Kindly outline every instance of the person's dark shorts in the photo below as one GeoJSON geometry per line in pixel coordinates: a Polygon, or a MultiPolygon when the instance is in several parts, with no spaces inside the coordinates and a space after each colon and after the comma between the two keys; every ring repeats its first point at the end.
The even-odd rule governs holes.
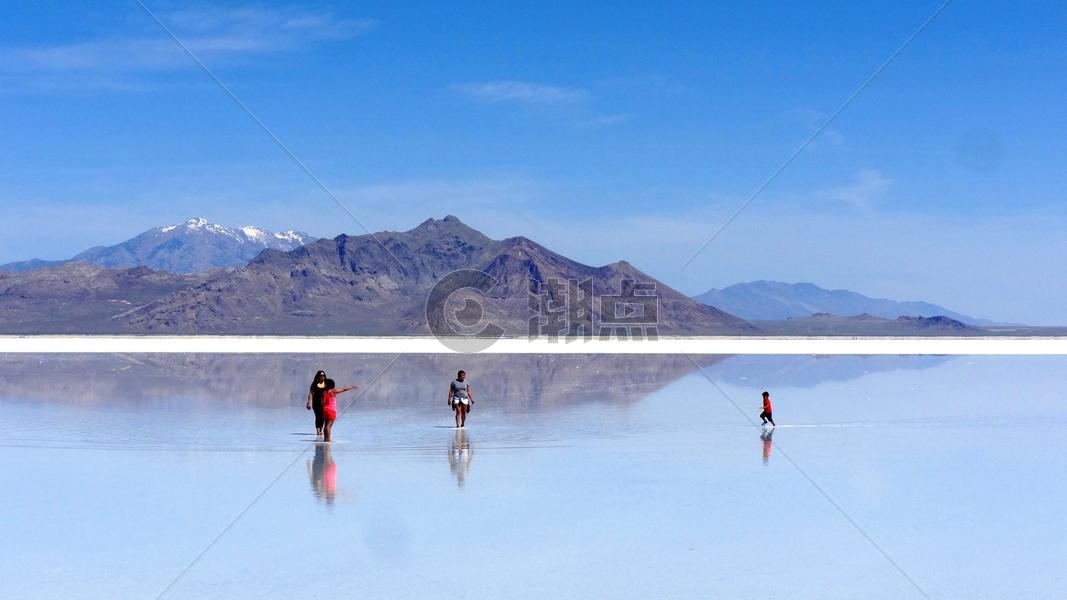
{"type": "Polygon", "coordinates": [[[760,417],[762,419],[767,419],[769,420],[773,418],[772,416],[772,412],[765,411],[761,412],[760,417]]]}

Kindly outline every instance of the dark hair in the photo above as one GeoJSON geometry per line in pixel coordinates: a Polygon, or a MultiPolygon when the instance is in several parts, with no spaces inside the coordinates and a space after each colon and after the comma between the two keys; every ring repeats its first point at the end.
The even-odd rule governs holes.
{"type": "Polygon", "coordinates": [[[465,373],[465,371],[463,370],[459,370],[457,373],[457,379],[460,375],[464,375],[465,373]]]}
{"type": "Polygon", "coordinates": [[[769,392],[765,391],[762,394],[762,396],[766,397],[769,396],[769,392]]]}
{"type": "Polygon", "coordinates": [[[335,381],[333,379],[327,378],[324,383],[325,383],[325,388],[326,390],[330,390],[335,389],[336,385],[335,381]]]}

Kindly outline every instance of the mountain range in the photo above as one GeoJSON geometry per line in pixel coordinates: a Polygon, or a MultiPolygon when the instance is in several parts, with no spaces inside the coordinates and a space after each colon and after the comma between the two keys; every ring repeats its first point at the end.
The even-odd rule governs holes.
{"type": "MultiPolygon", "coordinates": [[[[530,316],[529,281],[589,281],[584,293],[599,297],[620,295],[627,280],[655,286],[655,305],[634,297],[612,306],[610,299],[570,316],[585,332],[623,311],[656,309],[656,335],[971,335],[981,332],[1011,334],[988,329],[990,322],[959,314],[934,304],[873,298],[846,290],[826,290],[813,284],[760,281],[734,285],[689,298],[623,261],[597,267],[581,264],[520,236],[495,241],[450,216],[426,221],[410,231],[316,239],[297,231],[275,233],[256,227],[225,227],[200,219],[152,229],[118,245],[90,249],[66,261],[25,261],[0,268],[0,333],[188,333],[339,335],[427,335],[443,316],[427,321],[426,302],[431,288],[447,274],[462,268],[490,274],[496,285],[455,314],[461,322],[467,310],[480,311],[509,335],[527,335],[530,316]]],[[[541,307],[559,306],[565,291],[544,287],[541,307]]],[[[551,315],[542,315],[542,324],[555,323],[551,315]]]]}
{"type": "Polygon", "coordinates": [[[291,250],[317,239],[308,234],[297,231],[274,232],[254,226],[226,227],[212,223],[202,218],[194,218],[180,224],[152,228],[120,244],[90,248],[69,259],[54,261],[34,259],[0,265],[0,270],[19,272],[59,266],[65,264],[82,262],[108,268],[147,267],[154,270],[176,273],[192,273],[206,271],[214,268],[243,266],[265,249],[291,250]]]}
{"type": "MultiPolygon", "coordinates": [[[[348,335],[429,334],[424,308],[430,288],[443,276],[458,269],[481,269],[497,282],[481,301],[481,311],[510,335],[527,335],[529,315],[528,280],[590,280],[593,295],[619,295],[626,279],[656,286],[657,335],[736,335],[758,333],[757,328],[743,320],[696,301],[645,274],[625,261],[594,267],[575,262],[523,237],[493,240],[452,217],[429,219],[410,231],[320,239],[288,251],[265,249],[245,266],[192,275],[151,271],[143,267],[103,271],[98,267],[76,263],[28,273],[0,273],[0,333],[72,331],[71,327],[87,332],[348,335]],[[121,281],[137,282],[137,293],[123,296],[121,281]],[[56,320],[56,313],[78,316],[56,320]]],[[[587,328],[606,317],[596,305],[575,318],[587,328]]],[[[560,301],[559,292],[549,291],[549,301],[560,301]]]]}
{"type": "Polygon", "coordinates": [[[896,319],[901,316],[921,317],[944,316],[969,325],[991,325],[991,321],[960,314],[938,305],[916,301],[901,302],[887,299],[873,298],[851,291],[842,289],[828,290],[811,283],[788,283],[761,280],[745,283],[740,283],[721,289],[712,289],[693,298],[699,301],[714,306],[747,320],[769,321],[805,317],[818,313],[828,313],[840,316],[868,315],[885,319],[896,319]]]}
{"type": "Polygon", "coordinates": [[[843,316],[826,313],[817,313],[804,317],[794,317],[782,320],[755,320],[751,321],[768,335],[789,336],[823,336],[838,335],[873,336],[914,335],[932,336],[937,335],[967,336],[988,334],[986,330],[945,316],[917,317],[902,315],[894,319],[889,319],[868,314],[843,316]]]}

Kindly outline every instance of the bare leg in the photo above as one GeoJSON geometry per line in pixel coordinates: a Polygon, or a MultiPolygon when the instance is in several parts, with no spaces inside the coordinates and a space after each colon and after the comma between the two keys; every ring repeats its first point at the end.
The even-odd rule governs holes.
{"type": "Polygon", "coordinates": [[[324,425],[324,442],[331,442],[331,434],[332,430],[333,420],[327,419],[324,425]]]}
{"type": "Polygon", "coordinates": [[[453,407],[455,414],[455,420],[456,428],[461,428],[461,414],[460,414],[462,403],[456,402],[453,407]]]}
{"type": "Polygon", "coordinates": [[[460,427],[465,427],[465,421],[467,413],[468,406],[466,404],[460,403],[459,407],[461,417],[460,418],[460,427]]]}

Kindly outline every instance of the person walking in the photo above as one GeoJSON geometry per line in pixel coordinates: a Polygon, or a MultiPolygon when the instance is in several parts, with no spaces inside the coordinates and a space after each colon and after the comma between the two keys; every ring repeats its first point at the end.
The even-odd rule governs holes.
{"type": "Polygon", "coordinates": [[[323,398],[325,391],[326,374],[324,370],[319,370],[313,379],[308,392],[306,406],[307,410],[314,410],[316,435],[320,437],[323,433],[324,418],[323,413],[323,398]]]}
{"type": "Polygon", "coordinates": [[[454,410],[456,427],[461,428],[465,426],[466,417],[471,407],[475,402],[470,382],[466,380],[465,371],[461,370],[457,374],[456,379],[452,381],[449,387],[448,398],[448,405],[454,410]]]}

